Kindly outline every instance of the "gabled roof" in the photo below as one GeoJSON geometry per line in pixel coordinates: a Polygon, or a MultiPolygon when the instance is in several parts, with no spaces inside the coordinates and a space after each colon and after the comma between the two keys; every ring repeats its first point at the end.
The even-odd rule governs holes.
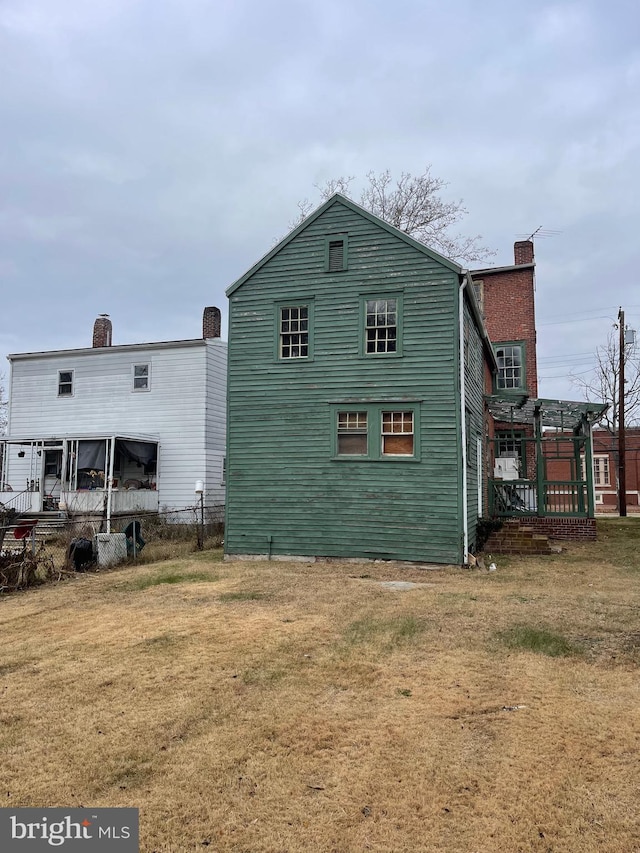
{"type": "Polygon", "coordinates": [[[341,204],[370,221],[424,254],[429,258],[441,264],[457,274],[461,274],[463,270],[459,265],[406,234],[339,193],[335,193],[306,218],[273,248],[227,289],[226,294],[230,296],[283,248],[293,240],[326,211],[335,204],[341,204]]]}

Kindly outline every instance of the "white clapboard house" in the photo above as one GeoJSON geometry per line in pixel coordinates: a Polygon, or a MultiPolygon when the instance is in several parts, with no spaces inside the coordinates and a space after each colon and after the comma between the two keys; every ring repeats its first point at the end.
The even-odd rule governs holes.
{"type": "Polygon", "coordinates": [[[10,354],[8,432],[0,447],[1,461],[0,503],[21,513],[60,512],[75,515],[105,515],[109,518],[138,511],[180,510],[195,506],[199,498],[194,494],[196,480],[204,483],[204,502],[207,507],[224,506],[224,467],[226,432],[226,371],[227,345],[220,337],[220,310],[212,307],[204,309],[202,337],[197,339],[112,346],[112,324],[106,314],[95,320],[92,348],[10,354]]]}

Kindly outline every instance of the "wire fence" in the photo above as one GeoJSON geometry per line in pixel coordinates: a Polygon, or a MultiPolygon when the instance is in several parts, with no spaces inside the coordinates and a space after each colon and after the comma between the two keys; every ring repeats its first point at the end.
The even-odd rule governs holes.
{"type": "Polygon", "coordinates": [[[0,510],[0,593],[78,572],[98,570],[127,561],[138,563],[180,557],[199,549],[220,547],[223,543],[224,529],[224,505],[199,506],[178,510],[165,510],[152,514],[138,513],[111,518],[108,532],[106,518],[40,518],[18,517],[0,510]]]}

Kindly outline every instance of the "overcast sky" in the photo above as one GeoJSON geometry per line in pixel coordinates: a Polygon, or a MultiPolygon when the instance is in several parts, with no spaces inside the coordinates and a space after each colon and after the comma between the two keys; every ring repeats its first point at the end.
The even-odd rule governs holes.
{"type": "Polygon", "coordinates": [[[593,348],[604,341],[622,304],[630,325],[640,328],[640,94],[640,4],[635,0],[562,1],[479,0],[322,0],[0,0],[0,282],[0,353],[90,346],[93,320],[100,312],[112,315],[114,344],[199,337],[203,306],[220,305],[226,320],[226,289],[287,231],[301,197],[315,200],[313,184],[343,174],[362,176],[370,169],[421,172],[430,163],[433,174],[447,181],[446,199],[463,199],[469,212],[459,231],[479,235],[497,252],[491,264],[512,264],[514,240],[541,227],[561,233],[536,241],[539,396],[579,399],[566,374],[587,370],[593,348]]]}

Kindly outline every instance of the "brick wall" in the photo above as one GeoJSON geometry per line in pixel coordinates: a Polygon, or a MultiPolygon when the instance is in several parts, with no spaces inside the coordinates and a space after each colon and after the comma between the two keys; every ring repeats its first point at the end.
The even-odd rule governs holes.
{"type": "Polygon", "coordinates": [[[537,367],[534,289],[534,249],[532,241],[519,241],[514,244],[514,265],[510,267],[472,271],[472,277],[475,283],[482,282],[481,299],[485,323],[490,338],[493,343],[513,341],[524,341],[526,345],[525,363],[527,388],[530,396],[537,397],[537,367]]]}
{"type": "Polygon", "coordinates": [[[205,308],[203,314],[203,338],[207,339],[212,338],[219,338],[221,335],[221,311],[216,307],[210,306],[205,308]]]}
{"type": "Polygon", "coordinates": [[[108,316],[109,315],[101,315],[94,321],[92,344],[92,348],[98,348],[110,346],[112,345],[112,324],[108,316]]]}
{"type": "Polygon", "coordinates": [[[596,519],[580,518],[541,518],[532,516],[506,520],[501,529],[492,533],[484,547],[484,553],[545,553],[549,551],[548,538],[562,540],[585,541],[596,541],[596,519]]]}

